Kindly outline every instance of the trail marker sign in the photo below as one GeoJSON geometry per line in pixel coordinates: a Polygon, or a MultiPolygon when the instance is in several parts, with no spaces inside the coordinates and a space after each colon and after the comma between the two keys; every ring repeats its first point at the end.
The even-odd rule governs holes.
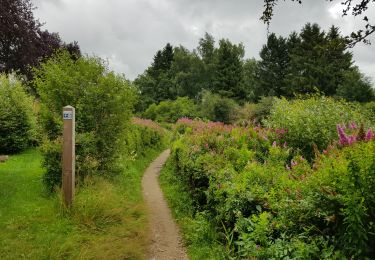
{"type": "Polygon", "coordinates": [[[62,191],[63,201],[66,207],[70,207],[72,203],[74,197],[75,187],[75,111],[74,107],[70,106],[65,106],[63,109],[63,135],[62,168],[62,191]]]}

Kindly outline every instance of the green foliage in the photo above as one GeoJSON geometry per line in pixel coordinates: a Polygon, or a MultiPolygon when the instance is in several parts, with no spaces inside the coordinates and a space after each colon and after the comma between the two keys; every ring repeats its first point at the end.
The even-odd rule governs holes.
{"type": "Polygon", "coordinates": [[[245,95],[241,88],[242,71],[242,67],[244,52],[244,48],[243,44],[235,45],[237,44],[232,44],[229,40],[221,39],[219,42],[219,48],[217,49],[215,63],[215,71],[213,81],[213,86],[212,91],[226,97],[233,98],[241,99],[241,100],[245,98],[245,95]]]}
{"type": "Polygon", "coordinates": [[[350,122],[354,122],[368,124],[369,120],[362,114],[361,109],[357,105],[343,101],[336,101],[332,98],[312,96],[305,99],[297,99],[290,101],[283,99],[276,99],[270,115],[264,122],[266,126],[280,129],[284,129],[286,133],[283,138],[289,146],[299,150],[306,158],[311,159],[314,155],[314,144],[321,151],[327,147],[331,141],[337,139],[336,124],[346,124],[350,122]]]}
{"type": "MultiPolygon", "coordinates": [[[[68,53],[62,52],[42,64],[40,69],[36,71],[35,85],[41,100],[41,122],[46,138],[44,142],[44,164],[49,170],[46,174],[45,179],[49,189],[54,188],[48,180],[56,180],[61,178],[54,175],[60,167],[60,161],[59,156],[54,156],[62,130],[62,108],[67,105],[71,105],[76,108],[76,147],[77,173],[80,177],[94,173],[107,175],[117,171],[116,160],[122,148],[121,140],[125,127],[129,122],[135,98],[135,92],[126,79],[108,71],[103,62],[97,58],[82,57],[73,61],[68,53]],[[48,158],[51,152],[56,160],[48,158]]],[[[60,183],[55,181],[54,185],[60,183]]]]}
{"type": "Polygon", "coordinates": [[[339,84],[343,82],[343,78],[345,73],[351,70],[352,62],[352,54],[346,50],[345,39],[341,36],[337,27],[332,26],[328,32],[324,32],[317,24],[313,24],[307,23],[302,29],[299,35],[300,39],[300,43],[296,44],[290,52],[290,62],[285,80],[288,88],[289,97],[296,93],[304,94],[309,93],[314,93],[317,89],[328,96],[335,95],[339,84]]]}
{"type": "Polygon", "coordinates": [[[346,40],[340,33],[338,28],[333,26],[328,31],[324,31],[316,24],[307,23],[299,33],[292,32],[287,38],[273,34],[268,35],[267,42],[260,51],[260,60],[250,59],[244,61],[244,47],[242,43],[236,45],[227,39],[220,39],[217,47],[212,35],[206,33],[199,41],[197,48],[191,51],[182,46],[173,47],[169,43],[155,54],[152,64],[134,82],[138,87],[142,97],[137,104],[137,112],[143,112],[152,104],[167,100],[174,100],[178,97],[188,97],[196,100],[202,91],[208,91],[232,99],[241,104],[248,102],[258,102],[263,96],[292,97],[299,94],[309,94],[318,92],[328,96],[337,96],[352,101],[366,102],[372,100],[374,96],[370,82],[358,70],[354,65],[353,57],[346,47],[346,40]]]}
{"type": "Polygon", "coordinates": [[[285,95],[287,86],[284,80],[287,72],[287,68],[290,61],[288,44],[286,39],[280,36],[278,37],[273,33],[268,36],[266,45],[265,43],[262,48],[259,55],[261,59],[258,66],[258,70],[257,74],[259,82],[259,87],[256,94],[257,97],[264,96],[276,96],[285,95]]]}
{"type": "Polygon", "coordinates": [[[180,180],[178,175],[175,174],[172,160],[169,159],[161,172],[159,179],[161,187],[170,207],[171,207],[173,216],[177,221],[181,229],[185,244],[188,252],[189,258],[198,260],[203,259],[223,259],[225,253],[222,247],[218,242],[220,235],[216,232],[215,227],[210,221],[209,216],[203,212],[196,212],[193,206],[194,203],[189,195],[189,192],[180,180]]]}
{"type": "Polygon", "coordinates": [[[144,111],[150,104],[154,103],[158,103],[161,101],[169,99],[174,99],[176,96],[176,91],[174,81],[173,83],[171,72],[170,72],[174,55],[173,47],[168,43],[163,49],[158,51],[154,56],[152,65],[141,75],[133,82],[138,87],[142,97],[139,101],[137,108],[138,111],[144,111]]]}
{"type": "Polygon", "coordinates": [[[8,76],[0,73],[0,154],[15,153],[22,151],[37,141],[36,122],[36,117],[34,112],[33,99],[27,95],[19,80],[12,75],[8,76]]]}
{"type": "Polygon", "coordinates": [[[174,123],[180,118],[184,117],[193,118],[198,117],[198,110],[197,106],[194,101],[186,97],[178,97],[176,100],[172,101],[169,100],[160,102],[158,105],[154,104],[150,105],[147,110],[143,113],[143,117],[159,122],[163,122],[174,123]]]}
{"type": "Polygon", "coordinates": [[[252,128],[243,128],[214,123],[205,123],[196,121],[182,120],[177,124],[186,129],[183,135],[173,144],[171,160],[174,174],[174,183],[179,183],[186,192],[190,194],[191,201],[189,205],[195,209],[195,216],[206,215],[209,223],[201,222],[207,228],[211,225],[215,226],[218,233],[224,233],[221,242],[225,246],[227,257],[270,259],[290,258],[309,259],[373,258],[375,254],[374,247],[375,212],[374,197],[375,145],[374,141],[362,142],[342,148],[331,146],[323,154],[319,153],[313,165],[299,155],[293,156],[290,147],[282,145],[282,139],[277,130],[266,129],[258,127],[252,128]]]}
{"type": "Polygon", "coordinates": [[[349,71],[344,74],[343,81],[339,85],[337,92],[337,96],[345,99],[349,101],[370,102],[375,100],[375,93],[370,80],[360,73],[359,69],[356,67],[349,71]]]}
{"type": "Polygon", "coordinates": [[[214,94],[208,91],[203,91],[202,94],[200,106],[200,109],[202,117],[206,118],[213,121],[217,121],[226,123],[230,123],[233,119],[235,110],[238,106],[236,102],[232,99],[218,95],[219,94],[214,94]]]}
{"type": "Polygon", "coordinates": [[[112,178],[103,178],[103,176],[88,176],[81,185],[77,186],[75,200],[70,211],[62,207],[60,191],[53,196],[44,196],[44,187],[40,180],[43,176],[45,170],[41,167],[42,155],[34,149],[10,157],[8,161],[0,164],[0,259],[7,259],[108,259],[145,259],[148,245],[148,231],[146,206],[142,197],[141,180],[145,169],[164,147],[154,149],[147,149],[145,157],[139,156],[133,160],[122,161],[122,173],[112,178]]]}
{"type": "Polygon", "coordinates": [[[241,84],[240,88],[244,95],[243,100],[239,99],[240,102],[246,101],[250,101],[254,102],[258,100],[258,99],[262,94],[263,93],[258,79],[259,61],[258,61],[253,58],[252,59],[248,59],[244,61],[243,66],[241,84]]]}
{"type": "Polygon", "coordinates": [[[367,113],[369,116],[370,119],[371,117],[372,122],[375,123],[375,101],[372,102],[364,103],[363,106],[366,114],[367,113]]]}

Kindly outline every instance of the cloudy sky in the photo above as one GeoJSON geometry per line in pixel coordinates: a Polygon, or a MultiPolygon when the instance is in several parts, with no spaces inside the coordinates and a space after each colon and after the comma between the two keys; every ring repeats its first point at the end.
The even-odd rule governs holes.
{"type": "MultiPolygon", "coordinates": [[[[263,0],[257,0],[104,0],[32,0],[37,7],[34,14],[42,22],[46,23],[44,27],[50,31],[58,32],[63,40],[67,42],[77,40],[84,53],[97,55],[108,60],[110,67],[119,73],[124,73],[129,79],[133,79],[147,68],[151,62],[154,54],[168,42],[174,45],[182,45],[190,49],[194,49],[205,32],[212,34],[216,39],[227,38],[236,43],[242,42],[245,46],[246,52],[246,57],[259,57],[259,51],[266,40],[267,33],[266,26],[259,19],[263,9],[263,0]]],[[[280,35],[286,36],[292,31],[299,31],[306,22],[317,23],[324,29],[328,29],[332,24],[340,27],[342,33],[347,34],[364,24],[359,18],[348,17],[342,18],[340,0],[335,0],[331,3],[324,0],[307,0],[301,5],[289,1],[281,2],[275,9],[275,15],[271,22],[270,31],[280,35]]],[[[375,82],[375,36],[371,36],[373,45],[367,46],[361,43],[352,50],[357,66],[375,82]]],[[[375,4],[367,12],[368,17],[375,17],[375,4]]]]}

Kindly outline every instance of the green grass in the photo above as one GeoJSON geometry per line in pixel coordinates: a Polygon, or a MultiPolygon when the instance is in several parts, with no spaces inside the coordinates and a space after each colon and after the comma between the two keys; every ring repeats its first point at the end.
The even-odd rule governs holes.
{"type": "Polygon", "coordinates": [[[187,191],[179,179],[174,173],[172,164],[169,159],[161,172],[159,179],[161,187],[171,209],[173,215],[180,227],[188,252],[189,258],[193,260],[210,259],[226,259],[226,255],[225,250],[222,245],[218,242],[219,236],[212,225],[207,219],[204,214],[195,214],[194,212],[193,203],[187,191]]]}
{"type": "Polygon", "coordinates": [[[43,170],[40,165],[41,156],[37,150],[30,150],[18,155],[11,156],[7,162],[0,164],[0,259],[143,259],[148,243],[148,231],[146,210],[141,193],[141,183],[142,173],[155,156],[159,153],[161,149],[148,151],[146,157],[124,162],[124,173],[110,180],[99,177],[87,178],[83,186],[77,191],[73,208],[68,212],[62,208],[59,193],[52,196],[47,196],[44,191],[42,180],[43,170]]]}

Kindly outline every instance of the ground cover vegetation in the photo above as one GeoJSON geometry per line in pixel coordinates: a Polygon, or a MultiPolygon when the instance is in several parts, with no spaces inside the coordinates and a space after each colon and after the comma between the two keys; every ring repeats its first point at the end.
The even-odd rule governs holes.
{"type": "MultiPolygon", "coordinates": [[[[332,131],[337,133],[324,148],[312,147],[308,150],[300,149],[306,140],[301,139],[301,143],[286,143],[285,138],[290,134],[297,134],[305,131],[301,129],[266,128],[258,126],[244,127],[183,119],[179,120],[176,126],[176,140],[172,146],[172,156],[161,178],[167,194],[181,194],[175,197],[167,195],[176,215],[180,222],[193,259],[210,255],[209,245],[205,250],[207,243],[216,249],[218,243],[222,243],[222,250],[217,250],[217,258],[247,258],[255,257],[261,259],[297,258],[307,259],[358,258],[374,256],[374,212],[373,197],[375,157],[374,134],[370,127],[361,126],[343,115],[337,123],[320,126],[320,130],[316,132],[329,137],[332,131]],[[199,242],[196,238],[201,236],[208,238],[208,243],[199,242]],[[315,156],[309,157],[312,151],[315,156]],[[182,208],[188,204],[187,210],[182,208]]],[[[306,103],[305,110],[310,110],[309,103],[316,102],[316,97],[311,100],[293,101],[306,103]]],[[[285,105],[281,99],[276,105],[275,111],[285,105]]],[[[324,97],[319,103],[320,109],[327,105],[324,97]]],[[[308,119],[306,128],[316,124],[308,119]]],[[[277,120],[271,116],[268,121],[277,120]]]]}
{"type": "Polygon", "coordinates": [[[146,207],[143,201],[141,190],[141,181],[143,173],[148,164],[164,149],[164,144],[153,146],[138,142],[138,146],[149,147],[143,150],[144,156],[138,156],[130,157],[122,162],[122,172],[111,178],[96,175],[87,177],[77,188],[75,200],[70,212],[63,208],[61,202],[61,195],[59,190],[51,195],[45,194],[45,187],[42,181],[45,171],[41,163],[43,157],[37,149],[28,150],[16,155],[12,155],[7,162],[0,164],[0,229],[0,259],[7,259],[144,259],[148,244],[148,220],[146,207]]]}

